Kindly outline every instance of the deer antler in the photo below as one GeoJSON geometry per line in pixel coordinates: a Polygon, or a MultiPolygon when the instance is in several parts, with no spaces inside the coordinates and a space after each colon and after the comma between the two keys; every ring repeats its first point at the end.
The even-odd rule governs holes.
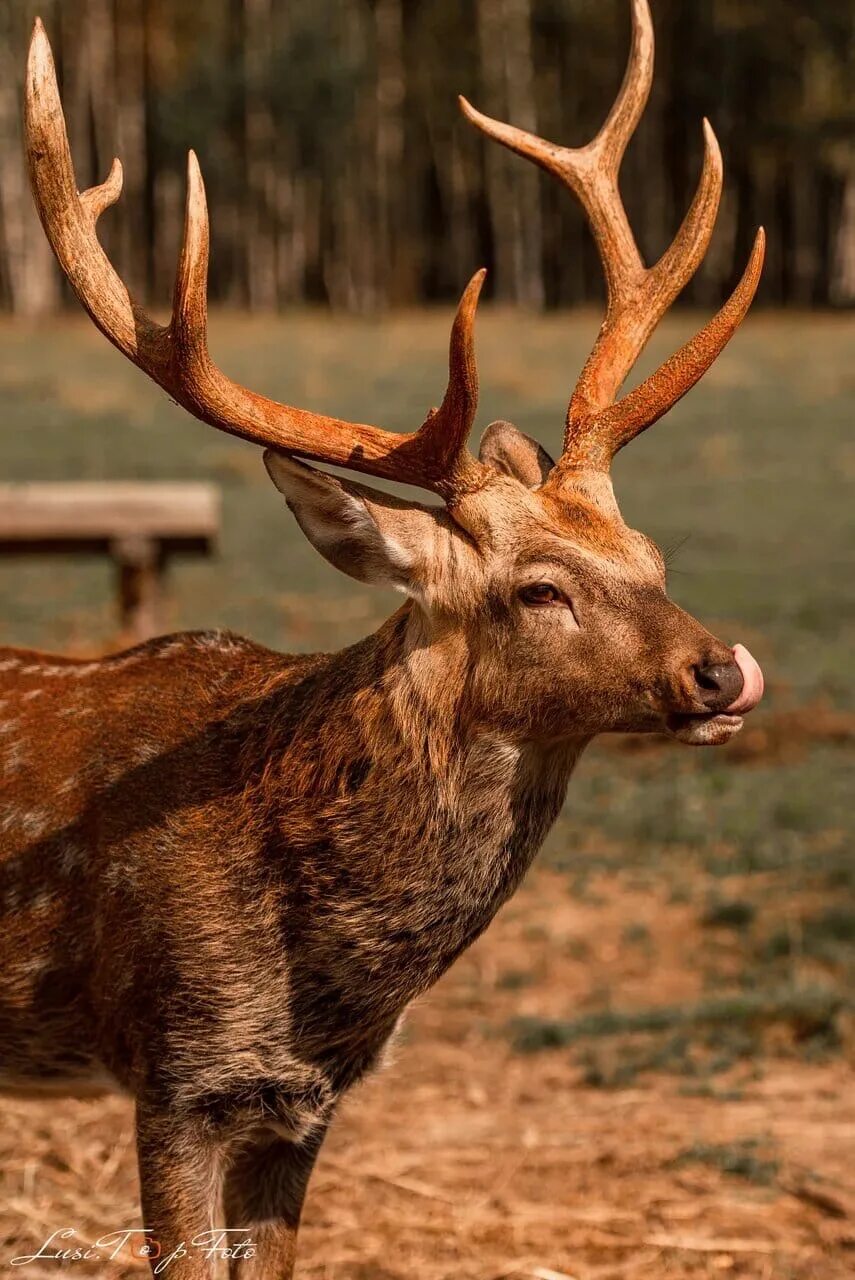
{"type": "Polygon", "coordinates": [[[369,425],[348,422],[284,405],[250,391],[224,375],[210,359],[207,343],[207,283],[209,231],[204,185],[194,152],[189,155],[185,223],[170,323],[163,327],[152,320],[133,299],[101,247],[96,234],[97,218],[120,197],[123,167],[116,159],[105,183],[78,194],[50,45],[42,24],[36,20],[30,47],[26,83],[25,132],[31,183],[38,212],[52,248],[75,293],[99,329],[127,357],[192,414],[219,429],[281,451],[433,490],[450,504],[483,483],[490,472],[468,452],[467,441],[477,407],[478,383],[473,342],[474,319],[485,272],[480,270],[471,280],[459,304],[451,335],[448,386],[440,409],[432,410],[419,431],[402,435],[369,425]]]}
{"type": "Polygon", "coordinates": [[[484,133],[558,177],[580,200],[588,217],[605,272],[607,287],[606,318],[569,403],[560,473],[583,467],[607,470],[615,452],[669,410],[694,385],[719,354],[744,317],[756,291],[764,256],[764,232],[759,229],[745,274],[729,300],[708,325],[629,395],[615,403],[618,391],[662,316],[696,271],[705,254],[715,223],[722,187],[722,163],[717,141],[708,121],[704,121],[705,156],[695,197],[673,242],[654,266],[647,269],[640,256],[619,192],[618,176],[623,155],[647,102],[652,81],[654,37],[648,0],[632,0],[633,38],[625,79],[605,124],[593,141],[578,150],[557,146],[527,132],[483,115],[461,97],[462,112],[484,133]]]}

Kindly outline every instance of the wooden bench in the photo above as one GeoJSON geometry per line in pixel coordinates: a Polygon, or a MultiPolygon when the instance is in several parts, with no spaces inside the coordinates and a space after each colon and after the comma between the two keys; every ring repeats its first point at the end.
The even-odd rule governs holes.
{"type": "Polygon", "coordinates": [[[209,555],[215,547],[220,527],[220,495],[216,488],[206,484],[98,482],[94,483],[0,484],[0,555],[106,552],[117,566],[117,588],[123,633],[134,643],[157,634],[163,577],[169,556],[179,553],[209,555]]]}

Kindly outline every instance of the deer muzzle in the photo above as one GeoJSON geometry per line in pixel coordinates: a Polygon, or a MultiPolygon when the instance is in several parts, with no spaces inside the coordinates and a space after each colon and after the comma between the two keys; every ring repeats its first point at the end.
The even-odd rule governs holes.
{"type": "MultiPolygon", "coordinates": [[[[672,714],[666,717],[666,726],[670,734],[686,744],[698,746],[723,745],[742,729],[742,716],[754,708],[761,699],[764,689],[762,669],[745,646],[738,644],[733,649],[733,660],[741,676],[742,685],[735,697],[723,710],[711,710],[707,713],[693,714],[672,714]]],[[[725,668],[710,668],[707,670],[716,672],[725,668]]],[[[718,685],[720,690],[725,683],[722,678],[718,685]]]]}

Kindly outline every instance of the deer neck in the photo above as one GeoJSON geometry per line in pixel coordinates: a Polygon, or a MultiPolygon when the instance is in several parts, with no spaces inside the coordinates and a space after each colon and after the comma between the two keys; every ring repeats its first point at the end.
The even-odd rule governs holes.
{"type": "Polygon", "coordinates": [[[403,1003],[431,984],[486,925],[517,886],[558,813],[573,766],[585,744],[584,739],[547,746],[514,741],[497,725],[482,722],[469,702],[469,668],[463,639],[450,634],[429,636],[415,607],[404,607],[367,641],[323,661],[306,696],[283,699],[283,720],[272,741],[275,766],[264,767],[272,826],[291,881],[313,896],[313,954],[327,947],[326,937],[348,935],[350,948],[365,949],[373,968],[381,955],[391,998],[403,1003]],[[399,982],[388,984],[388,972],[400,968],[399,982]],[[285,730],[286,744],[276,749],[276,738],[285,730]]]}
{"type": "Polygon", "coordinates": [[[484,717],[470,699],[470,665],[465,638],[455,631],[430,630],[422,612],[406,604],[375,633],[353,647],[325,658],[313,675],[306,697],[296,699],[296,727],[293,687],[286,692],[283,718],[276,717],[267,753],[279,757],[275,776],[292,801],[302,794],[324,808],[344,802],[352,810],[366,803],[399,812],[402,823],[431,814],[451,831],[484,830],[483,821],[488,818],[508,836],[518,827],[546,830],[557,815],[573,768],[589,738],[581,736],[547,744],[523,739],[501,723],[484,717]]]}

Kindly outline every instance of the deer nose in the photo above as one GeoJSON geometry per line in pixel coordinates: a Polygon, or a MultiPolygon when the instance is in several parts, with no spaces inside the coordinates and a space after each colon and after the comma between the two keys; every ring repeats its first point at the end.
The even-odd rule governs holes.
{"type": "Polygon", "coordinates": [[[713,711],[722,711],[733,703],[741,693],[744,682],[743,674],[736,662],[697,665],[693,669],[697,695],[707,708],[713,711]]]}

